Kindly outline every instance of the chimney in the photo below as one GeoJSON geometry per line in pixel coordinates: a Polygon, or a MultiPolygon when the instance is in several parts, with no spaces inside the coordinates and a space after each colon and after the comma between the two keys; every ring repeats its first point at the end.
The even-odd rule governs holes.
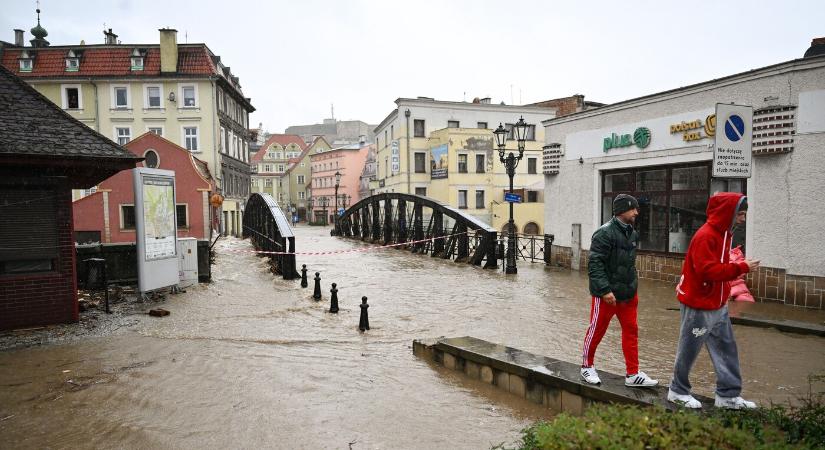
{"type": "Polygon", "coordinates": [[[176,41],[177,30],[164,28],[160,30],[161,73],[173,73],[177,72],[178,52],[177,39],[176,41]]]}
{"type": "Polygon", "coordinates": [[[808,49],[804,54],[805,58],[823,55],[825,54],[825,37],[816,38],[812,39],[811,45],[808,49]]]}
{"type": "Polygon", "coordinates": [[[24,31],[20,29],[14,29],[15,38],[14,41],[15,45],[20,47],[25,46],[24,41],[24,31]]]}
{"type": "Polygon", "coordinates": [[[361,134],[360,136],[359,134],[359,143],[362,147],[363,146],[366,144],[366,135],[361,134]]]}
{"type": "Polygon", "coordinates": [[[110,28],[106,31],[104,31],[105,39],[105,44],[108,45],[117,45],[118,43],[117,39],[117,35],[113,33],[111,28],[110,28]]]}

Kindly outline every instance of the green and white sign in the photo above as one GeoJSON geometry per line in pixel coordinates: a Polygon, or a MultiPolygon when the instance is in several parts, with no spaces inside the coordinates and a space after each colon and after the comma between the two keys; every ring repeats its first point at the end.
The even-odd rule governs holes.
{"type": "Polygon", "coordinates": [[[628,147],[634,145],[640,149],[647,148],[651,141],[651,131],[646,127],[639,127],[631,134],[627,134],[617,135],[616,133],[612,133],[610,137],[605,137],[603,141],[603,150],[606,154],[610,150],[616,148],[628,147]]]}

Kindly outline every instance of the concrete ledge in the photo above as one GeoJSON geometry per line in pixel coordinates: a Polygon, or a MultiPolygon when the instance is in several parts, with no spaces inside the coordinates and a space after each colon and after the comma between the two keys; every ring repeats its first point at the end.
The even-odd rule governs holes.
{"type": "MultiPolygon", "coordinates": [[[[452,370],[460,371],[468,376],[493,385],[512,394],[555,411],[579,415],[593,402],[630,404],[651,406],[657,405],[671,410],[677,408],[666,400],[667,386],[658,386],[654,388],[631,388],[624,386],[624,376],[600,371],[601,385],[596,386],[585,383],[580,379],[580,365],[538,355],[471,337],[416,340],[412,343],[414,355],[431,360],[452,370]]],[[[696,395],[706,409],[712,407],[714,400],[696,395]]]]}
{"type": "Polygon", "coordinates": [[[769,328],[775,328],[781,331],[807,335],[813,335],[825,337],[825,326],[812,323],[780,319],[770,319],[742,314],[736,316],[730,316],[732,324],[769,328]]]}

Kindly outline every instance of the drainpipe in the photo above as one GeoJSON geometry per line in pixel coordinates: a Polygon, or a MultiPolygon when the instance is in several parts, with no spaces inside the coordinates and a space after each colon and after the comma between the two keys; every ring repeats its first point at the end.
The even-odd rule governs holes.
{"type": "Polygon", "coordinates": [[[99,102],[98,97],[98,87],[96,83],[90,78],[87,80],[92,84],[94,88],[95,110],[95,119],[96,131],[100,134],[100,129],[98,105],[99,102]]]}
{"type": "Polygon", "coordinates": [[[410,164],[409,165],[411,155],[409,126],[411,113],[408,107],[404,113],[406,120],[406,141],[407,161],[408,165],[407,170],[407,193],[410,194],[412,193],[411,188],[411,172],[412,168],[410,164]]]}
{"type": "MultiPolygon", "coordinates": [[[[223,192],[222,185],[223,180],[221,175],[219,157],[217,149],[218,149],[216,136],[216,121],[218,113],[215,78],[214,76],[210,76],[210,93],[212,97],[211,101],[213,105],[213,111],[212,120],[213,124],[212,128],[213,140],[213,175],[217,181],[216,184],[216,190],[219,192],[223,192]]],[[[223,213],[222,207],[215,208],[219,219],[218,234],[220,234],[220,224],[223,218],[223,213]]]]}

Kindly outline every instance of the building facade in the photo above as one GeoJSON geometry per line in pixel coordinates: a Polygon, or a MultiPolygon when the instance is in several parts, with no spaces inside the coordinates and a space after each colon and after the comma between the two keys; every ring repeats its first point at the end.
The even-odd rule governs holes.
{"type": "Polygon", "coordinates": [[[443,101],[420,97],[416,99],[399,98],[395,102],[397,106],[375,130],[376,154],[376,192],[399,192],[430,196],[446,202],[454,207],[468,209],[491,226],[501,229],[509,218],[509,207],[504,201],[504,194],[509,188],[509,181],[494,145],[492,132],[501,123],[507,128],[510,136],[506,152],[516,151],[516,143],[512,138],[512,126],[521,117],[530,124],[526,144],[527,150],[514,179],[514,191],[524,194],[524,203],[517,205],[514,215],[517,231],[521,232],[529,223],[528,232],[543,233],[543,216],[539,211],[543,179],[538,172],[538,152],[544,139],[544,129],[539,125],[542,121],[556,117],[557,105],[551,107],[502,105],[490,103],[490,99],[475,99],[472,103],[443,101]],[[477,173],[479,158],[483,158],[484,173],[477,173]],[[449,170],[444,170],[444,164],[449,165],[449,170]],[[451,135],[457,140],[450,143],[451,135]],[[483,208],[475,208],[482,203],[483,208]]]}
{"type": "Polygon", "coordinates": [[[817,205],[816,194],[825,191],[825,177],[821,173],[825,160],[825,56],[812,56],[810,49],[807,57],[562,117],[544,121],[546,146],[544,153],[545,199],[545,221],[549,233],[556,235],[553,257],[559,264],[585,270],[591,233],[611,216],[611,198],[620,193],[630,193],[640,200],[640,214],[635,224],[641,235],[637,265],[641,276],[675,282],[680,274],[685,251],[695,231],[704,223],[708,197],[718,191],[746,192],[749,199],[748,223],[734,233],[734,245],[741,245],[747,255],[762,262],[758,271],[748,275],[748,284],[757,299],[813,308],[825,307],[825,244],[821,238],[825,213],[817,205]],[[712,175],[714,137],[725,125],[717,124],[715,114],[716,103],[747,105],[753,108],[752,176],[748,178],[717,178],[712,175]]]}
{"type": "Polygon", "coordinates": [[[289,167],[290,161],[301,157],[307,147],[301,138],[295,135],[275,134],[269,137],[252,159],[252,192],[269,193],[283,207],[290,204],[290,189],[289,180],[284,178],[289,167]]]}
{"type": "Polygon", "coordinates": [[[363,144],[353,144],[310,154],[310,164],[312,173],[311,184],[311,217],[314,223],[323,223],[330,224],[334,222],[335,212],[335,207],[344,208],[349,206],[360,200],[359,191],[360,179],[371,144],[365,143],[363,144]],[[336,198],[336,173],[340,174],[336,198]]]}
{"type": "Polygon", "coordinates": [[[285,130],[285,134],[293,134],[301,136],[304,141],[309,145],[314,142],[316,138],[322,137],[330,144],[337,147],[357,143],[363,140],[371,142],[373,138],[373,131],[375,126],[371,125],[359,120],[350,120],[340,121],[334,118],[324,119],[321,124],[300,125],[290,126],[285,130]]]}
{"type": "Polygon", "coordinates": [[[250,177],[248,159],[249,137],[249,114],[254,111],[249,98],[244,96],[238,79],[205,44],[177,44],[177,30],[161,28],[159,44],[121,44],[111,29],[105,32],[106,44],[51,46],[42,40],[34,39],[31,46],[24,46],[22,30],[16,33],[14,44],[0,42],[0,64],[19,76],[73,117],[121,145],[146,132],[153,132],[187,149],[200,160],[205,161],[218,183],[218,189],[224,198],[221,228],[224,233],[240,235],[242,211],[249,193],[250,177]]]}
{"type": "MultiPolygon", "coordinates": [[[[201,240],[210,239],[210,232],[217,216],[217,211],[213,211],[209,203],[209,195],[216,191],[216,186],[204,162],[199,160],[188,150],[156,134],[147,132],[123,146],[137,157],[145,159],[138,166],[174,171],[177,229],[177,237],[193,237],[201,240]]],[[[99,183],[96,192],[73,202],[75,242],[84,243],[136,243],[136,224],[134,200],[133,175],[130,171],[123,171],[99,183]]]]}

